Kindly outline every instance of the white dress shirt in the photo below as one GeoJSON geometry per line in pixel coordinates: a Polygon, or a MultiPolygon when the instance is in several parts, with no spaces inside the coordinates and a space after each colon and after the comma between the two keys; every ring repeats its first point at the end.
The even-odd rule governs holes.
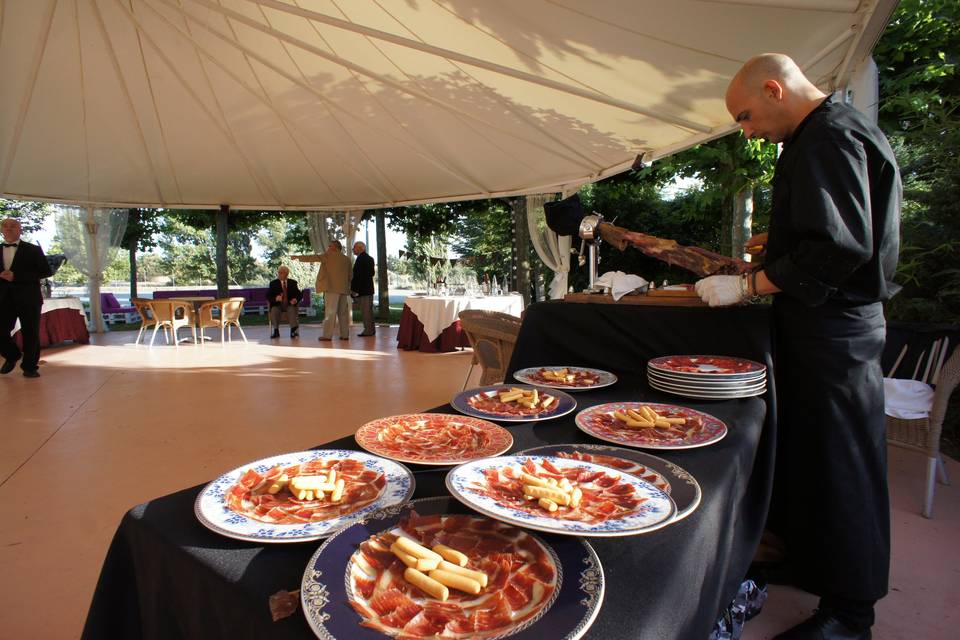
{"type": "Polygon", "coordinates": [[[3,270],[10,270],[15,255],[19,244],[19,240],[15,243],[12,243],[16,246],[3,246],[3,270]]]}

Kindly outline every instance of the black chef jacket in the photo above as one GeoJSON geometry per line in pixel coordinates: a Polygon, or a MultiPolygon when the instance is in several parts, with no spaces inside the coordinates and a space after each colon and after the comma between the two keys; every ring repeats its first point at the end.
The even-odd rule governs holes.
{"type": "Polygon", "coordinates": [[[886,593],[889,567],[889,505],[887,489],[882,376],[879,362],[885,340],[885,323],[881,304],[900,288],[892,282],[899,250],[900,178],[894,155],[883,134],[857,110],[828,99],[807,116],[784,144],[773,181],[773,204],[764,272],[781,290],[774,300],[776,377],[778,398],[778,449],[770,527],[787,542],[788,560],[794,563],[802,587],[822,596],[863,601],[877,600],[886,593]]]}

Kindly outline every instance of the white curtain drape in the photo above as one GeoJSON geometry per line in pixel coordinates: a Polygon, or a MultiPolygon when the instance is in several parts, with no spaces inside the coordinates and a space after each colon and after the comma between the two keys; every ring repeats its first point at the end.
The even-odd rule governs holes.
{"type": "Polygon", "coordinates": [[[554,299],[562,299],[567,292],[570,263],[571,236],[559,236],[547,227],[544,212],[544,204],[554,198],[554,194],[526,195],[527,219],[531,240],[538,255],[545,265],[555,272],[549,288],[549,298],[554,299]]]}
{"type": "Polygon", "coordinates": [[[102,333],[105,329],[100,301],[100,292],[104,271],[116,258],[127,225],[128,209],[61,207],[56,216],[57,238],[63,247],[63,251],[75,268],[87,277],[91,314],[90,327],[93,332],[102,333]]]}
{"type": "Polygon", "coordinates": [[[327,223],[328,215],[323,212],[307,212],[308,234],[313,251],[318,254],[326,251],[330,241],[327,223]]]}

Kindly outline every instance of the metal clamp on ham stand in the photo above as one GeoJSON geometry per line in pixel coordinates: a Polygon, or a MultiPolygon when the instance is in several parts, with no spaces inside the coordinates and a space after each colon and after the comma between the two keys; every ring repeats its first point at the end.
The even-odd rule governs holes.
{"type": "Polygon", "coordinates": [[[563,200],[545,203],[544,207],[546,220],[548,227],[559,235],[575,235],[581,238],[581,245],[578,255],[578,262],[581,267],[585,262],[589,262],[589,284],[586,292],[597,292],[595,285],[599,260],[598,247],[602,240],[598,229],[603,222],[603,216],[595,212],[589,215],[584,213],[578,194],[572,196],[563,200]],[[585,246],[589,254],[585,259],[584,255],[585,246]]]}

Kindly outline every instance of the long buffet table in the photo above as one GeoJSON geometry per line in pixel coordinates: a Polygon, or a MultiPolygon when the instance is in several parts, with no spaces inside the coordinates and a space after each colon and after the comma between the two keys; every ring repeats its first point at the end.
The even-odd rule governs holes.
{"type": "Polygon", "coordinates": [[[520,317],[523,310],[523,298],[518,293],[496,296],[411,296],[405,299],[398,330],[398,348],[426,352],[447,352],[470,346],[466,336],[462,331],[458,317],[459,312],[465,310],[479,310],[496,311],[520,317]]]}
{"type": "MultiPolygon", "coordinates": [[[[546,303],[529,308],[511,364],[511,371],[528,366],[564,363],[605,368],[621,377],[615,386],[576,394],[579,408],[617,400],[646,400],[687,405],[724,419],[730,430],[726,438],[708,447],[674,452],[653,452],[693,473],[703,489],[702,503],[693,514],[672,526],[637,537],[590,539],[603,565],[607,589],[600,612],[584,639],[706,639],[720,610],[733,598],[759,540],[769,501],[776,424],[772,396],[729,401],[704,401],[674,398],[648,388],[644,379],[647,358],[673,353],[709,353],[747,357],[771,365],[769,315],[767,308],[706,309],[546,303]]],[[[82,637],[87,638],[313,638],[302,613],[272,623],[267,598],[279,590],[296,590],[317,543],[263,545],[226,539],[204,528],[193,515],[193,502],[202,486],[195,486],[132,508],[123,518],[106,557],[82,637]]],[[[509,426],[515,440],[513,451],[551,443],[596,443],[576,428],[572,414],[556,420],[509,426]]],[[[443,495],[446,470],[415,467],[416,498],[443,495]]],[[[323,446],[358,449],[350,436],[323,446]]],[[[453,412],[448,404],[433,411],[453,412]]],[[[770,372],[769,389],[776,385],[770,372]]]]}
{"type": "MultiPolygon", "coordinates": [[[[87,326],[85,313],[81,299],[73,297],[62,298],[44,298],[41,311],[39,336],[41,349],[70,340],[79,343],[89,343],[89,332],[87,326]]],[[[18,320],[15,324],[12,333],[14,340],[18,346],[22,348],[22,337],[18,320]]]]}

